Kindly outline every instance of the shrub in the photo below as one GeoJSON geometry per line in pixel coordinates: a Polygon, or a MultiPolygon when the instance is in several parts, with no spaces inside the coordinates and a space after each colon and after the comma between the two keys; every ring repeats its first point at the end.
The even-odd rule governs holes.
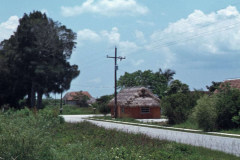
{"type": "Polygon", "coordinates": [[[208,97],[210,96],[204,96],[198,100],[197,103],[196,107],[194,109],[193,116],[192,116],[196,121],[197,122],[199,127],[203,129],[205,131],[211,131],[216,130],[217,126],[216,125],[217,116],[216,105],[217,100],[216,96],[208,97]]]}
{"type": "Polygon", "coordinates": [[[217,96],[218,96],[217,107],[217,112],[218,116],[217,120],[217,124],[220,130],[221,129],[228,129],[235,128],[239,127],[238,123],[235,122],[238,122],[236,118],[239,116],[240,108],[240,90],[234,89],[232,89],[228,87],[224,87],[217,96]]]}
{"type": "Polygon", "coordinates": [[[104,105],[99,105],[99,109],[100,113],[105,114],[111,113],[109,112],[111,111],[110,107],[106,106],[108,105],[102,104],[104,105]]]}
{"type": "Polygon", "coordinates": [[[193,107],[191,104],[191,101],[190,94],[178,93],[167,96],[163,99],[162,104],[164,115],[165,115],[169,118],[168,119],[169,124],[178,124],[184,122],[188,117],[191,112],[191,111],[193,107]]]}

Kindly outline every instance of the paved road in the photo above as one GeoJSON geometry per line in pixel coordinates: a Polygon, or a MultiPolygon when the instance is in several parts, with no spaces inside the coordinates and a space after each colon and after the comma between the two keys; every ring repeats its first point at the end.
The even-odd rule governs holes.
{"type": "MultiPolygon", "coordinates": [[[[109,129],[115,129],[126,132],[133,133],[140,133],[145,134],[153,138],[161,139],[165,140],[174,141],[180,143],[188,144],[196,146],[199,146],[215,150],[224,151],[222,152],[233,154],[240,157],[240,138],[220,137],[222,136],[206,135],[202,134],[192,133],[177,131],[161,129],[130,125],[113,123],[109,122],[96,121],[92,120],[86,120],[98,126],[103,127],[109,129]]],[[[79,116],[75,115],[77,116],[63,116],[66,121],[69,122],[79,122],[83,121],[82,117],[83,118],[91,117],[93,115],[85,115],[79,116]]]]}

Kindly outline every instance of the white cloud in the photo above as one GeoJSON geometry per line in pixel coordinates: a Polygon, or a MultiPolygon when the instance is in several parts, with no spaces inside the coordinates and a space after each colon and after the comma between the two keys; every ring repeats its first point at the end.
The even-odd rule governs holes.
{"type": "Polygon", "coordinates": [[[79,40],[81,44],[81,41],[88,41],[86,40],[93,41],[99,41],[101,38],[97,33],[89,29],[85,29],[81,30],[77,32],[78,40],[78,42],[79,40]]]}
{"type": "Polygon", "coordinates": [[[185,19],[181,19],[174,23],[169,24],[169,26],[163,30],[154,32],[151,36],[151,42],[149,46],[147,46],[148,49],[157,50],[160,48],[167,47],[176,53],[181,52],[200,54],[227,54],[225,53],[240,51],[240,15],[236,7],[230,6],[226,8],[209,14],[206,14],[199,10],[196,10],[185,19]]]}
{"type": "Polygon", "coordinates": [[[125,56],[129,54],[137,52],[140,48],[140,47],[135,44],[137,43],[126,41],[123,41],[119,42],[119,49],[120,55],[125,56]]]}
{"type": "Polygon", "coordinates": [[[137,3],[136,0],[87,0],[79,6],[69,7],[61,6],[62,13],[65,17],[79,15],[85,13],[91,13],[100,14],[106,16],[126,15],[132,15],[130,16],[139,15],[143,15],[147,13],[148,12],[148,8],[137,3]]]}
{"type": "Polygon", "coordinates": [[[109,43],[117,45],[118,43],[119,45],[120,37],[120,32],[119,34],[118,29],[117,27],[113,27],[111,31],[110,32],[106,30],[105,30],[101,32],[101,36],[107,39],[109,43]]]}
{"type": "Polygon", "coordinates": [[[113,27],[110,31],[106,30],[100,31],[101,32],[96,32],[90,29],[86,29],[80,30],[77,32],[78,38],[78,42],[80,42],[82,44],[87,41],[95,42],[101,42],[102,39],[102,42],[106,42],[112,45],[119,45],[120,39],[120,34],[117,27],[113,27]]]}
{"type": "Polygon", "coordinates": [[[138,46],[135,42],[127,41],[122,41],[120,38],[121,36],[119,32],[117,27],[113,27],[110,31],[106,30],[101,31],[98,33],[89,29],[85,29],[78,31],[78,43],[79,41],[81,46],[82,45],[86,44],[87,41],[89,41],[93,43],[108,43],[103,45],[113,46],[117,46],[118,47],[118,51],[120,55],[124,56],[137,52],[141,47],[138,46]]]}
{"type": "Polygon", "coordinates": [[[5,39],[7,39],[12,35],[15,30],[16,32],[17,27],[19,23],[18,19],[19,20],[20,19],[16,16],[12,16],[5,22],[0,23],[0,42],[5,39]]]}

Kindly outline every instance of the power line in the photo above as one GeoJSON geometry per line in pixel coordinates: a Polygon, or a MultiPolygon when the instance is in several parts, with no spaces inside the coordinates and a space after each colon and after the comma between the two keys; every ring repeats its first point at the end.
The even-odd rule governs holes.
{"type": "Polygon", "coordinates": [[[202,32],[202,33],[187,37],[188,38],[185,38],[178,40],[166,42],[161,43],[152,47],[151,49],[163,47],[166,47],[178,44],[179,42],[183,42],[195,39],[195,38],[205,35],[211,35],[215,33],[217,33],[221,31],[225,31],[233,28],[240,24],[240,22],[237,23],[223,27],[219,29],[212,31],[202,32]]]}

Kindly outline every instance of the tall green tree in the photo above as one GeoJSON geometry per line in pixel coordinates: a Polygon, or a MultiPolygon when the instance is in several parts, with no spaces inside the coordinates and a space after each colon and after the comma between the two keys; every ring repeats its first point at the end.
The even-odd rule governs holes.
{"type": "Polygon", "coordinates": [[[214,93],[214,91],[218,89],[221,83],[222,82],[216,82],[212,81],[212,85],[208,86],[205,87],[210,91],[208,92],[214,93]]]}
{"type": "Polygon", "coordinates": [[[42,98],[43,94],[47,94],[51,92],[60,93],[69,88],[72,80],[79,75],[79,71],[77,65],[71,65],[67,60],[71,57],[72,51],[75,47],[76,34],[70,29],[58,22],[56,22],[49,18],[44,14],[38,11],[35,11],[29,14],[25,14],[19,21],[19,25],[16,32],[14,34],[10,39],[4,42],[3,49],[6,53],[10,70],[14,72],[17,80],[21,79],[20,83],[23,94],[28,95],[29,102],[29,106],[32,107],[36,106],[35,97],[37,92],[37,107],[41,109],[42,98]]]}
{"type": "Polygon", "coordinates": [[[148,88],[152,90],[154,94],[157,94],[160,98],[164,96],[164,94],[167,89],[168,85],[173,78],[175,72],[169,69],[168,69],[163,72],[160,68],[159,71],[155,73],[150,70],[142,71],[139,70],[135,72],[131,73],[124,72],[126,73],[118,79],[118,87],[122,89],[122,88],[139,86],[143,86],[148,88]]]}
{"type": "Polygon", "coordinates": [[[189,86],[188,85],[183,83],[179,80],[175,80],[171,82],[166,92],[167,96],[168,95],[179,93],[187,93],[191,90],[189,90],[189,86]]]}

